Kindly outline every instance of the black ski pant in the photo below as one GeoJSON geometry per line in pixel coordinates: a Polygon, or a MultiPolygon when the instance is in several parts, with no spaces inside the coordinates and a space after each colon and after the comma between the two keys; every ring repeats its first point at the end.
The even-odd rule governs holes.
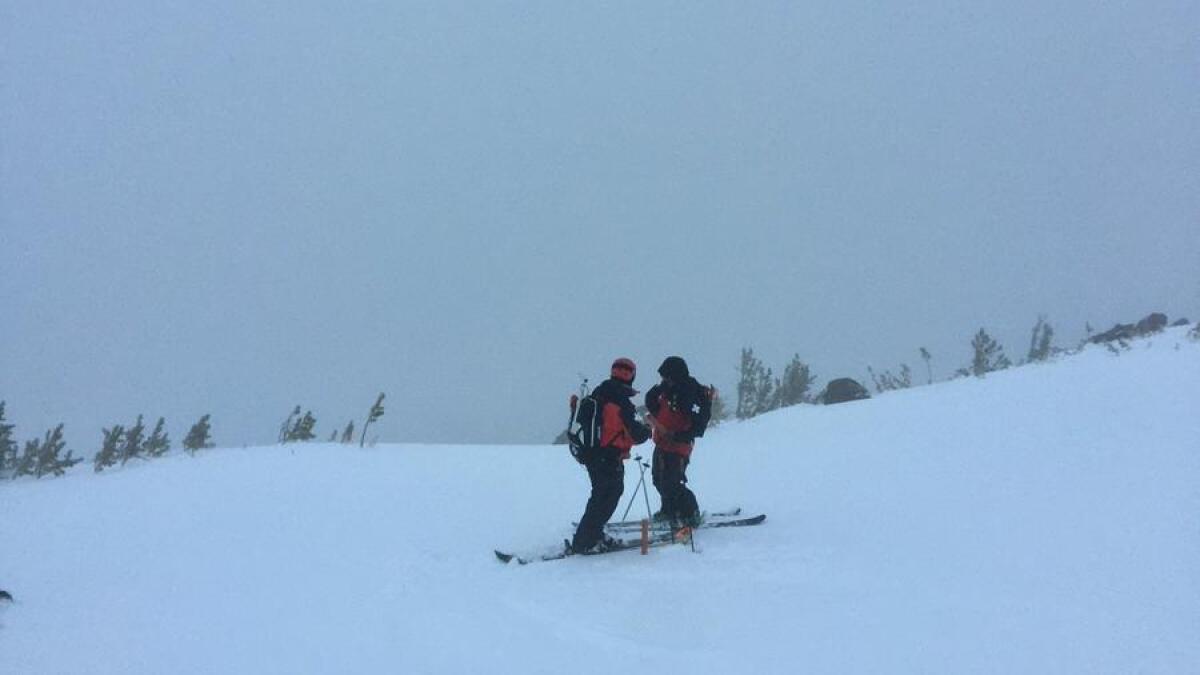
{"type": "Polygon", "coordinates": [[[609,448],[602,448],[595,452],[596,456],[587,461],[586,466],[591,484],[591,492],[583,515],[580,521],[572,542],[572,549],[576,551],[586,551],[602,539],[604,527],[615,512],[624,488],[624,467],[617,450],[609,448]]]}
{"type": "Polygon", "coordinates": [[[699,511],[697,499],[694,494],[687,486],[686,472],[690,459],[679,454],[664,451],[656,446],[653,454],[652,481],[661,498],[663,515],[673,521],[687,521],[695,517],[699,511]]]}

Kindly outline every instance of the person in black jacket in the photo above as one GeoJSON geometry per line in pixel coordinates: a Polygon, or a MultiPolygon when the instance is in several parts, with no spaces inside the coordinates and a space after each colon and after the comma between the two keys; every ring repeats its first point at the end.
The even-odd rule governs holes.
{"type": "Polygon", "coordinates": [[[624,460],[628,458],[633,445],[645,442],[650,436],[649,428],[636,420],[634,407],[631,398],[638,393],[632,386],[636,373],[636,366],[629,358],[619,358],[612,363],[610,378],[595,388],[591,395],[598,403],[602,421],[600,444],[584,460],[591,484],[591,492],[585,510],[569,548],[569,553],[590,553],[601,552],[620,543],[604,534],[603,529],[616,509],[624,488],[624,460]]]}
{"type": "Polygon", "coordinates": [[[687,486],[687,471],[696,438],[703,436],[711,416],[712,389],[701,384],[690,375],[687,364],[681,357],[671,356],[664,360],[658,371],[663,381],[647,392],[645,402],[653,426],[655,447],[653,455],[652,481],[660,495],[662,507],[654,519],[670,520],[675,525],[695,526],[698,522],[700,513],[695,495],[687,486]]]}

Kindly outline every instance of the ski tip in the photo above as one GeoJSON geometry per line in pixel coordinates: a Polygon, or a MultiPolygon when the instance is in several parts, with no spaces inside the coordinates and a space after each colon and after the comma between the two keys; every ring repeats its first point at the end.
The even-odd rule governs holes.
{"type": "Polygon", "coordinates": [[[509,563],[515,557],[514,554],[505,553],[498,550],[494,550],[494,554],[499,561],[503,563],[509,563]]]}

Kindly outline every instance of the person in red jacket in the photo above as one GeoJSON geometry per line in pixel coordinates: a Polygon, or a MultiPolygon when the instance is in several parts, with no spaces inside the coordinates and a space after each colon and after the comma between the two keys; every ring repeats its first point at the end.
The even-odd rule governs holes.
{"type": "Polygon", "coordinates": [[[663,381],[647,392],[645,402],[652,424],[655,447],[653,457],[652,481],[660,495],[662,507],[654,518],[668,520],[677,525],[695,526],[698,522],[700,513],[695,495],[687,486],[687,471],[696,438],[703,436],[711,416],[712,391],[690,375],[687,364],[681,357],[671,356],[664,360],[658,371],[663,381]]]}
{"type": "Polygon", "coordinates": [[[638,393],[632,387],[636,374],[636,366],[632,360],[618,357],[611,366],[611,377],[599,385],[592,393],[600,407],[601,419],[601,437],[599,445],[584,461],[591,484],[591,492],[585,510],[569,548],[569,553],[593,553],[605,551],[620,542],[604,534],[603,529],[617,507],[624,488],[624,460],[629,457],[632,446],[647,441],[650,436],[649,428],[636,420],[632,397],[638,393]]]}

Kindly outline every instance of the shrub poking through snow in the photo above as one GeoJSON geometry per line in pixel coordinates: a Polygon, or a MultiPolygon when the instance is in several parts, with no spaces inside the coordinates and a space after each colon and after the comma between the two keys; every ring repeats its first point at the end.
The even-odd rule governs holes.
{"type": "Polygon", "coordinates": [[[868,371],[871,376],[878,394],[887,391],[910,388],[912,385],[912,376],[910,368],[907,364],[901,364],[899,375],[894,375],[888,369],[881,373],[877,373],[869,366],[868,371]]]}

